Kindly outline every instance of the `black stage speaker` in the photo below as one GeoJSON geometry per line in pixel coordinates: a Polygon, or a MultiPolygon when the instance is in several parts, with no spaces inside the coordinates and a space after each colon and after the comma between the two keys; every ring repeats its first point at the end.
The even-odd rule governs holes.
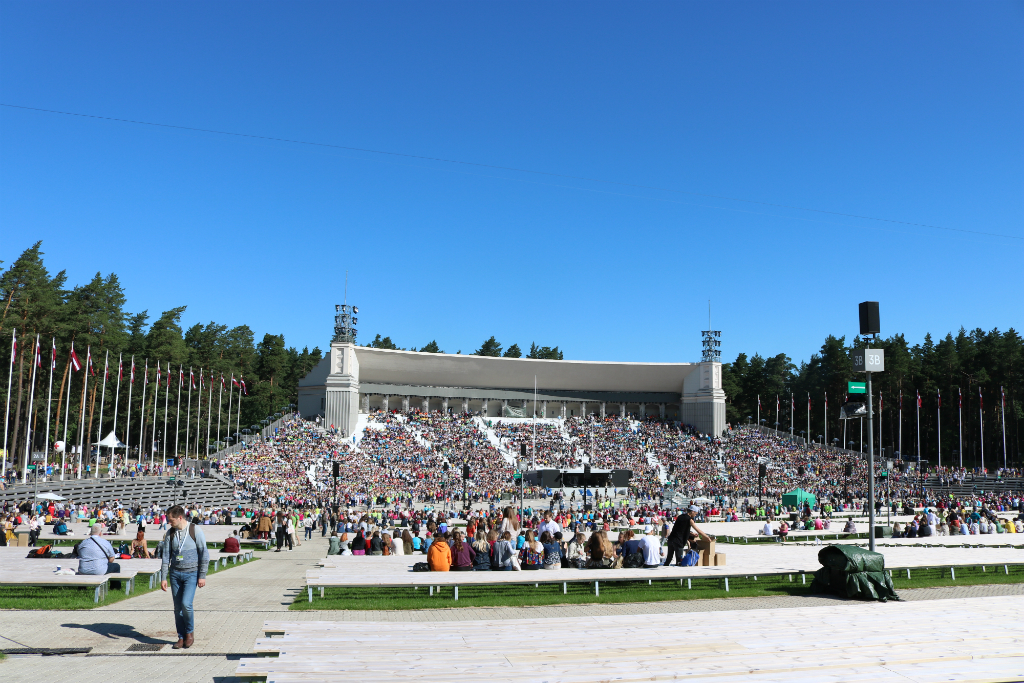
{"type": "Polygon", "coordinates": [[[521,443],[520,452],[522,460],[523,459],[527,458],[526,457],[527,448],[525,443],[521,443]]]}
{"type": "Polygon", "coordinates": [[[765,477],[767,473],[767,468],[765,464],[761,463],[760,465],[759,463],[758,476],[761,478],[765,477]]]}
{"type": "Polygon", "coordinates": [[[619,488],[628,487],[632,475],[632,471],[627,469],[613,469],[611,472],[611,482],[614,487],[619,488]]]}
{"type": "Polygon", "coordinates": [[[879,302],[867,302],[859,303],[860,335],[870,335],[880,333],[879,306],[879,302]]]}
{"type": "Polygon", "coordinates": [[[852,463],[847,463],[845,466],[845,475],[847,478],[852,476],[853,472],[853,467],[852,463]]]}
{"type": "Polygon", "coordinates": [[[339,478],[340,472],[340,468],[339,463],[335,461],[335,462],[332,463],[333,467],[333,478],[337,480],[339,478]]]}

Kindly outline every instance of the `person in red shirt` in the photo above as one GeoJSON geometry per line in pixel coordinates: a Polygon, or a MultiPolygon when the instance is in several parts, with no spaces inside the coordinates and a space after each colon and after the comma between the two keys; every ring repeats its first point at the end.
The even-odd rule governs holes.
{"type": "Polygon", "coordinates": [[[240,552],[240,546],[237,529],[235,530],[232,536],[229,536],[225,541],[224,546],[221,550],[221,552],[228,553],[236,553],[240,552]]]}

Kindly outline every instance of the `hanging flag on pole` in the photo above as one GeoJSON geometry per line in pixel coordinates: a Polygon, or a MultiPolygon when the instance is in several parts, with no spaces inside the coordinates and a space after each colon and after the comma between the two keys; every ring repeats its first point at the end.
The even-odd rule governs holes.
{"type": "Polygon", "coordinates": [[[130,376],[130,383],[134,385],[135,377],[135,369],[134,358],[133,356],[131,361],[130,376]]]}
{"type": "Polygon", "coordinates": [[[236,387],[240,386],[238,380],[234,378],[233,374],[232,373],[231,380],[232,384],[236,387]]]}
{"type": "Polygon", "coordinates": [[[248,395],[246,383],[244,382],[244,378],[240,378],[241,384],[241,388],[243,395],[248,395]]]}
{"type": "Polygon", "coordinates": [[[87,350],[87,367],[90,374],[95,378],[96,374],[91,356],[91,346],[87,350]]]}
{"type": "Polygon", "coordinates": [[[70,361],[72,370],[76,372],[82,369],[82,365],[78,358],[73,346],[74,342],[72,342],[71,350],[70,355],[70,361]]]}

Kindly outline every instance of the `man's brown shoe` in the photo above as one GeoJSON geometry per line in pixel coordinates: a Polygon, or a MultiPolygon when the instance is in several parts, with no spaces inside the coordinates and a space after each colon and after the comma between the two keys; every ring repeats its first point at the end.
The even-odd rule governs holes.
{"type": "Polygon", "coordinates": [[[184,643],[184,647],[189,648],[193,645],[194,641],[194,633],[189,633],[185,635],[184,643]]]}
{"type": "Polygon", "coordinates": [[[181,649],[185,647],[184,642],[184,640],[179,638],[172,646],[172,649],[181,649]]]}

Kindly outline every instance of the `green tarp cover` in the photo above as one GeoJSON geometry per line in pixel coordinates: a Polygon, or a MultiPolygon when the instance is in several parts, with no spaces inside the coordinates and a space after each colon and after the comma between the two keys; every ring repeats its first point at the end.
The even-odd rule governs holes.
{"type": "Polygon", "coordinates": [[[843,571],[848,573],[855,572],[880,572],[884,570],[884,557],[881,553],[875,552],[853,545],[830,545],[819,551],[818,558],[822,566],[843,571]]]}
{"type": "Polygon", "coordinates": [[[802,506],[806,501],[812,506],[816,504],[816,497],[812,494],[799,488],[782,496],[782,504],[787,507],[791,507],[802,506]]]}
{"type": "Polygon", "coordinates": [[[832,594],[843,597],[867,600],[887,601],[900,599],[894,589],[890,575],[884,571],[884,557],[879,553],[855,546],[847,545],[833,545],[822,549],[817,556],[823,567],[816,572],[811,587],[812,592],[832,594]]]}

